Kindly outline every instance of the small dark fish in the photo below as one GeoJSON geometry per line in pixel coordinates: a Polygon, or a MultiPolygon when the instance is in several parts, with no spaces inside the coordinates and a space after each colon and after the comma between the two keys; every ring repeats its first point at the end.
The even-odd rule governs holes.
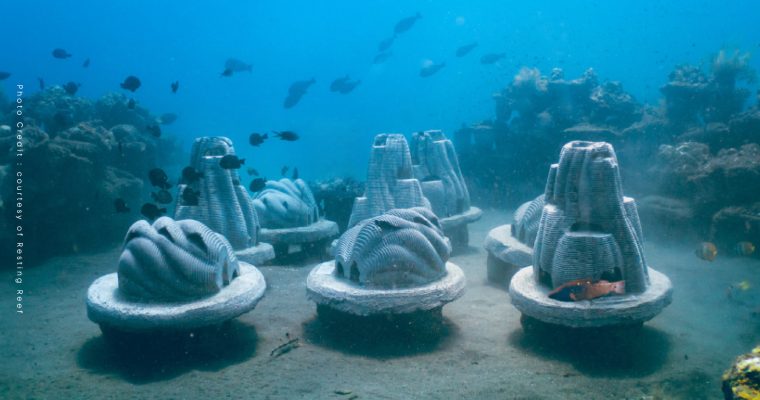
{"type": "Polygon", "coordinates": [[[392,53],[390,52],[380,52],[382,53],[377,54],[373,60],[373,64],[381,64],[388,60],[391,57],[392,53]]]}
{"type": "Polygon", "coordinates": [[[232,69],[226,68],[221,74],[221,76],[225,77],[229,77],[233,75],[234,71],[232,69]]]}
{"type": "Polygon", "coordinates": [[[182,199],[183,205],[190,206],[197,206],[199,203],[200,191],[195,191],[189,187],[185,187],[182,192],[182,199]]]}
{"type": "Polygon", "coordinates": [[[394,28],[394,33],[399,34],[408,31],[415,23],[419,19],[423,16],[417,11],[416,15],[405,18],[398,21],[394,28]]]}
{"type": "Polygon", "coordinates": [[[114,202],[114,206],[116,213],[128,213],[130,212],[130,208],[126,205],[125,201],[121,198],[117,198],[114,202]]]}
{"type": "Polygon", "coordinates": [[[162,189],[168,189],[172,186],[169,182],[168,176],[164,170],[160,168],[154,168],[149,171],[149,180],[152,186],[158,187],[162,189]]]}
{"type": "Polygon", "coordinates": [[[182,179],[185,184],[191,184],[196,182],[200,179],[204,177],[203,173],[191,166],[187,166],[182,171],[182,179]]]}
{"type": "Polygon", "coordinates": [[[381,41],[378,45],[378,50],[379,52],[383,52],[389,49],[392,45],[394,41],[396,36],[394,35],[390,37],[381,41]]]}
{"type": "Polygon", "coordinates": [[[221,168],[226,169],[238,169],[245,163],[245,159],[240,159],[235,155],[229,154],[221,157],[220,164],[221,168]]]}
{"type": "Polygon", "coordinates": [[[299,139],[299,135],[297,133],[290,131],[273,131],[276,137],[280,138],[281,140],[288,141],[296,141],[299,139]]]}
{"type": "Polygon", "coordinates": [[[141,85],[141,81],[135,76],[130,75],[126,78],[125,79],[120,85],[122,89],[130,90],[131,92],[135,92],[141,85]]]}
{"type": "Polygon", "coordinates": [[[490,53],[482,56],[480,60],[481,64],[486,64],[486,65],[495,63],[500,60],[506,56],[506,53],[490,53]]]}
{"type": "Polygon", "coordinates": [[[52,51],[52,55],[54,58],[61,59],[65,59],[71,57],[72,55],[68,53],[65,49],[59,48],[57,48],[52,51]]]}
{"type": "Polygon", "coordinates": [[[285,176],[289,169],[289,167],[285,165],[281,168],[281,175],[284,176],[285,176]]]}
{"type": "Polygon", "coordinates": [[[292,175],[292,180],[296,180],[299,179],[299,171],[297,167],[294,167],[292,175]]]}
{"type": "Polygon", "coordinates": [[[228,58],[225,63],[225,71],[229,70],[233,72],[242,72],[246,71],[251,72],[252,70],[252,65],[238,59],[232,58],[228,58]]]}
{"type": "Polygon", "coordinates": [[[75,95],[81,85],[81,84],[71,81],[62,86],[64,90],[68,95],[74,96],[72,95],[75,95]]]}
{"type": "Polygon", "coordinates": [[[167,212],[167,208],[160,208],[152,203],[145,203],[141,208],[141,214],[150,220],[154,220],[158,218],[167,212]]]}
{"type": "Polygon", "coordinates": [[[478,46],[477,41],[460,47],[456,50],[456,56],[458,57],[462,57],[468,54],[478,46]]]}
{"type": "Polygon", "coordinates": [[[259,172],[254,168],[252,167],[248,167],[247,170],[248,175],[251,176],[259,176],[259,172]]]}
{"type": "Polygon", "coordinates": [[[177,120],[178,116],[177,114],[173,113],[164,113],[159,117],[158,121],[160,124],[167,125],[171,124],[177,120]]]}
{"type": "Polygon", "coordinates": [[[419,76],[424,78],[432,76],[445,66],[445,62],[441,63],[437,63],[439,64],[434,63],[424,67],[420,70],[419,76]]]}
{"type": "Polygon", "coordinates": [[[172,93],[176,93],[179,87],[179,81],[176,81],[171,83],[171,89],[172,93]]]}
{"type": "Polygon", "coordinates": [[[266,185],[266,178],[256,178],[250,183],[249,188],[252,192],[258,192],[264,189],[266,185]]]}
{"type": "Polygon", "coordinates": [[[40,90],[45,90],[45,82],[43,78],[39,77],[38,76],[38,81],[40,90]]]}
{"type": "Polygon", "coordinates": [[[262,135],[258,133],[251,133],[249,136],[249,144],[256,147],[264,143],[265,140],[268,139],[268,134],[264,134],[262,135]]]}
{"type": "Polygon", "coordinates": [[[84,68],[88,68],[90,65],[90,58],[86,58],[83,63],[82,66],[84,68]]]}
{"type": "Polygon", "coordinates": [[[151,193],[151,196],[155,202],[162,204],[168,204],[172,202],[173,198],[170,192],[165,189],[159,190],[161,191],[151,193]]]}
{"type": "Polygon", "coordinates": [[[2,81],[6,79],[11,76],[11,73],[3,71],[0,71],[0,81],[2,81]]]}
{"type": "Polygon", "coordinates": [[[300,338],[295,338],[277,347],[270,352],[270,358],[276,358],[293,350],[296,348],[300,347],[300,338]]]}
{"type": "Polygon", "coordinates": [[[148,132],[153,136],[157,138],[161,137],[161,129],[159,125],[155,123],[153,123],[146,126],[145,129],[148,132]]]}
{"type": "Polygon", "coordinates": [[[348,75],[337,79],[332,82],[330,89],[333,92],[338,92],[342,94],[347,94],[354,90],[356,86],[357,86],[362,82],[359,80],[351,81],[349,76],[348,75]]]}
{"type": "Polygon", "coordinates": [[[127,103],[127,108],[132,110],[135,109],[136,103],[134,99],[129,99],[127,103]]]}

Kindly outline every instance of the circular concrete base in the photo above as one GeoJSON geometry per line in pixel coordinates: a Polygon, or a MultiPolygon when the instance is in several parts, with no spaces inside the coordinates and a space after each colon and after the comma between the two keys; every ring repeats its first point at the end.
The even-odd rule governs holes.
{"type": "Polygon", "coordinates": [[[484,247],[488,253],[487,270],[488,280],[494,283],[506,285],[514,274],[519,270],[532,264],[533,250],[531,247],[517,240],[511,233],[511,225],[503,225],[493,229],[488,233],[484,243],[484,247]]]}
{"type": "Polygon", "coordinates": [[[260,242],[255,246],[246,249],[234,251],[238,260],[253,265],[263,265],[275,258],[275,254],[273,246],[268,243],[264,243],[260,242]]]}
{"type": "Polygon", "coordinates": [[[663,274],[651,268],[648,269],[650,285],[645,293],[635,294],[605,296],[597,299],[574,302],[567,302],[555,300],[548,297],[550,288],[538,284],[533,274],[533,266],[523,268],[514,275],[510,283],[509,291],[512,304],[525,315],[545,323],[575,328],[584,328],[640,324],[656,316],[672,301],[672,286],[670,280],[663,274]]]}
{"type": "Polygon", "coordinates": [[[266,282],[260,271],[251,265],[240,262],[240,275],[219,292],[211,296],[187,303],[152,303],[134,302],[123,297],[118,290],[118,278],[116,272],[101,277],[94,281],[88,289],[86,302],[88,318],[92,321],[108,328],[125,331],[169,330],[178,331],[217,325],[234,318],[253,309],[264,294],[266,287],[266,282]]]}
{"type": "Polygon", "coordinates": [[[446,236],[449,237],[454,247],[466,247],[469,243],[469,234],[467,224],[474,222],[480,219],[482,215],[482,211],[476,207],[471,207],[463,213],[439,219],[441,226],[446,236]]]}
{"type": "Polygon", "coordinates": [[[368,289],[335,275],[335,261],[329,261],[318,265],[311,271],[307,279],[307,296],[319,306],[327,306],[332,309],[349,314],[364,316],[379,314],[406,314],[418,311],[432,310],[457,299],[463,294],[466,282],[463,271],[456,265],[450,262],[446,264],[446,275],[440,279],[427,285],[409,288],[397,289],[368,289]]]}

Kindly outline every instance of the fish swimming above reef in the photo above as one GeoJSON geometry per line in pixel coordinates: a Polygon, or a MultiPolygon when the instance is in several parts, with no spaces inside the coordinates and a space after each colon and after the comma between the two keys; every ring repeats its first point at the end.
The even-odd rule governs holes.
{"type": "Polygon", "coordinates": [[[120,85],[121,88],[129,91],[134,92],[141,86],[141,82],[140,79],[135,76],[129,75],[131,76],[126,77],[122,83],[120,85]]]}
{"type": "Polygon", "coordinates": [[[276,137],[277,137],[284,141],[296,141],[299,139],[299,135],[296,133],[292,131],[273,131],[276,137]]]}
{"type": "Polygon", "coordinates": [[[148,177],[149,175],[149,180],[152,186],[157,187],[163,189],[168,189],[172,186],[169,182],[168,176],[164,170],[160,168],[154,168],[149,171],[148,177]]]}
{"type": "Polygon", "coordinates": [[[145,128],[145,130],[153,136],[157,138],[161,137],[161,129],[159,125],[155,123],[151,123],[153,124],[148,124],[145,128]]]}
{"type": "Polygon", "coordinates": [[[196,191],[189,187],[185,187],[182,192],[181,196],[182,200],[182,204],[188,206],[197,206],[199,203],[200,191],[196,191]]]}
{"type": "Polygon", "coordinates": [[[60,48],[57,48],[52,51],[52,56],[57,59],[66,59],[71,57],[72,55],[69,53],[64,49],[60,48]]]}
{"type": "Polygon", "coordinates": [[[165,214],[168,210],[165,208],[160,208],[156,205],[152,203],[145,203],[141,208],[141,214],[150,220],[154,220],[165,214]]]}
{"type": "Polygon", "coordinates": [[[281,175],[284,176],[285,176],[289,169],[290,168],[286,165],[284,165],[281,169],[281,175]]]}
{"type": "Polygon", "coordinates": [[[342,94],[347,94],[354,90],[361,82],[360,80],[351,81],[349,75],[337,79],[332,82],[329,89],[333,92],[338,92],[342,94]]]}
{"type": "Polygon", "coordinates": [[[63,89],[67,94],[72,96],[76,94],[81,84],[71,81],[63,85],[63,89]]]}
{"type": "Polygon", "coordinates": [[[313,78],[309,80],[298,81],[294,82],[289,88],[288,95],[285,100],[283,104],[284,108],[291,108],[296,105],[307,91],[310,86],[314,84],[317,81],[313,78]]]}
{"type": "Polygon", "coordinates": [[[263,190],[266,185],[266,178],[256,178],[250,183],[249,188],[252,192],[258,192],[262,190],[263,190]]]}
{"type": "Polygon", "coordinates": [[[506,53],[488,53],[490,54],[486,54],[481,57],[480,62],[482,64],[488,65],[489,64],[493,64],[500,60],[506,56],[506,53]]]}
{"type": "Polygon", "coordinates": [[[118,198],[114,200],[114,208],[116,213],[129,213],[130,209],[122,198],[118,198]]]}
{"type": "Polygon", "coordinates": [[[191,184],[196,182],[200,179],[204,177],[203,173],[202,173],[192,166],[187,166],[182,171],[182,181],[186,184],[191,184]]]}
{"type": "Polygon", "coordinates": [[[717,248],[714,243],[708,242],[702,242],[695,251],[696,256],[701,259],[712,262],[717,256],[718,252],[717,248]]]}
{"type": "Polygon", "coordinates": [[[235,72],[243,72],[245,71],[252,72],[252,64],[247,63],[238,59],[232,58],[228,58],[225,63],[225,71],[229,70],[234,73],[235,72]]]}
{"type": "Polygon", "coordinates": [[[174,81],[176,82],[172,82],[170,86],[171,88],[172,93],[177,93],[179,86],[179,81],[174,81]]]}
{"type": "Polygon", "coordinates": [[[2,81],[6,79],[11,76],[11,73],[3,71],[0,71],[0,81],[2,81]]]}
{"type": "Polygon", "coordinates": [[[478,46],[477,42],[472,42],[474,43],[467,44],[462,46],[457,49],[455,53],[456,57],[462,57],[468,54],[478,46]]]}
{"type": "Polygon", "coordinates": [[[259,172],[254,168],[252,167],[248,167],[247,170],[248,175],[251,176],[259,176],[259,172]]]}
{"type": "Polygon", "coordinates": [[[397,34],[403,33],[411,29],[418,19],[422,18],[422,15],[418,12],[413,16],[407,17],[402,19],[398,21],[394,28],[394,33],[397,34]]]}
{"type": "Polygon", "coordinates": [[[84,68],[88,68],[90,65],[90,58],[86,58],[83,63],[82,66],[84,68]]]}
{"type": "Polygon", "coordinates": [[[245,159],[240,159],[235,155],[229,154],[222,157],[220,161],[220,167],[224,169],[238,169],[245,163],[245,159]]]}
{"type": "Polygon", "coordinates": [[[601,280],[594,282],[590,279],[579,279],[573,281],[567,282],[549,293],[547,297],[561,301],[573,301],[590,300],[607,295],[612,293],[617,294],[625,294],[625,281],[610,282],[605,280],[601,280]]]}
{"type": "Polygon", "coordinates": [[[431,63],[428,65],[422,67],[420,71],[419,76],[424,78],[432,76],[445,66],[445,62],[441,62],[443,63],[431,63]]]}
{"type": "Polygon", "coordinates": [[[159,124],[167,125],[171,124],[177,120],[178,116],[177,114],[173,113],[163,113],[158,119],[159,124]]]}
{"type": "Polygon", "coordinates": [[[396,35],[394,33],[394,35],[388,38],[381,41],[378,45],[378,50],[379,52],[383,52],[389,49],[392,45],[395,39],[396,35]]]}
{"type": "Polygon", "coordinates": [[[264,134],[256,133],[254,132],[249,135],[249,144],[252,146],[257,147],[264,143],[265,140],[268,139],[268,134],[264,134]]]}
{"type": "Polygon", "coordinates": [[[738,242],[734,248],[735,254],[741,256],[750,256],[755,252],[756,248],[754,244],[750,242],[746,241],[738,242]]]}
{"type": "Polygon", "coordinates": [[[170,192],[165,189],[161,189],[160,191],[151,193],[151,196],[154,201],[160,204],[168,204],[172,202],[173,198],[170,192]]]}
{"type": "Polygon", "coordinates": [[[224,69],[220,76],[225,77],[231,77],[234,73],[234,71],[230,69],[224,69]]]}
{"type": "Polygon", "coordinates": [[[392,54],[391,52],[382,52],[378,54],[377,54],[373,60],[373,64],[382,64],[390,58],[392,54]]]}

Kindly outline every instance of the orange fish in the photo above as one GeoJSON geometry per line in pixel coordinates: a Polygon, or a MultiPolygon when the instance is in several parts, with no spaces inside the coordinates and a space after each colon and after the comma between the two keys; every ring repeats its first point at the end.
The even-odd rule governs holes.
{"type": "Polygon", "coordinates": [[[702,242],[695,252],[696,256],[701,259],[712,262],[716,257],[718,253],[717,247],[713,243],[709,242],[702,242]]]}
{"type": "Polygon", "coordinates": [[[601,280],[594,282],[590,279],[578,279],[564,284],[550,292],[548,296],[556,300],[565,301],[574,301],[589,300],[607,295],[611,293],[620,294],[625,294],[625,281],[610,282],[605,280],[601,280]]]}

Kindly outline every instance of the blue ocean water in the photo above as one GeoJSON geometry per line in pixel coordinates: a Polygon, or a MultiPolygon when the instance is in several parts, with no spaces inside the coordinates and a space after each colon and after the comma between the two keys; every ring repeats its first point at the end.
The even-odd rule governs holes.
{"type": "MultiPolygon", "coordinates": [[[[660,98],[659,88],[677,63],[709,64],[709,58],[724,46],[755,52],[760,44],[760,26],[756,22],[760,7],[756,1],[738,1],[725,4],[705,0],[649,1],[508,2],[504,1],[315,1],[260,2],[222,1],[211,3],[139,0],[102,2],[92,1],[65,2],[51,1],[4,2],[3,6],[3,57],[0,66],[14,75],[2,83],[8,92],[17,81],[36,89],[38,76],[51,85],[73,81],[82,83],[79,95],[96,98],[111,91],[123,92],[118,85],[128,75],[137,75],[144,84],[133,97],[154,113],[173,112],[181,116],[166,132],[180,137],[187,148],[196,136],[225,135],[236,141],[238,153],[267,176],[278,176],[281,165],[298,166],[306,179],[350,175],[363,179],[372,136],[381,132],[408,132],[438,128],[450,133],[464,124],[494,117],[491,94],[506,86],[522,66],[537,67],[547,74],[554,67],[562,67],[570,79],[592,66],[603,80],[617,80],[640,101],[656,104],[660,98]],[[396,21],[419,12],[423,18],[394,41],[387,63],[373,65],[378,43],[391,35],[396,21]],[[302,135],[299,146],[272,140],[259,150],[247,146],[248,133],[290,129],[302,135]],[[317,79],[298,105],[289,110],[282,107],[289,86],[294,80],[317,79]],[[362,83],[348,96],[329,92],[330,81],[347,74],[362,83]],[[253,64],[253,71],[220,78],[226,59],[232,56],[253,64]],[[419,77],[419,68],[428,61],[447,63],[439,73],[427,78],[419,77]],[[479,58],[489,52],[504,52],[507,56],[495,65],[481,65],[479,58]],[[458,46],[477,41],[478,47],[466,57],[453,56],[458,46]],[[53,59],[49,52],[59,46],[74,55],[68,60],[53,59]],[[177,94],[172,94],[168,85],[177,79],[181,85],[177,94]],[[89,69],[80,66],[87,57],[92,60],[89,69]]],[[[759,70],[760,60],[755,56],[750,65],[759,70]]]]}

